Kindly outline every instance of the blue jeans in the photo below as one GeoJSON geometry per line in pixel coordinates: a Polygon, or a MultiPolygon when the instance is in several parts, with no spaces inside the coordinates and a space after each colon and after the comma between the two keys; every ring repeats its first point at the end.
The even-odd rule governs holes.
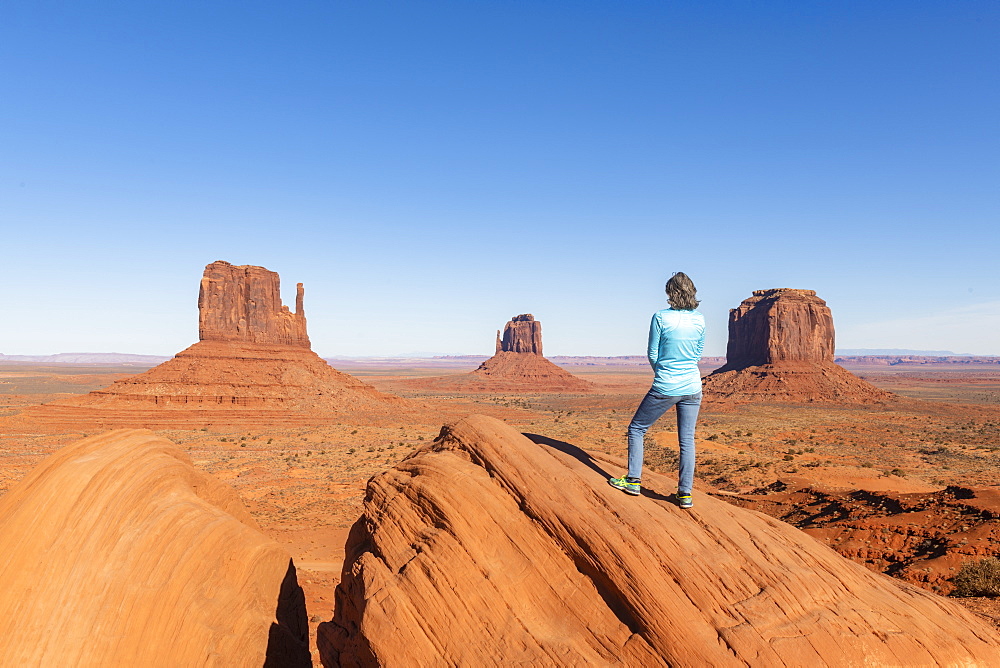
{"type": "Polygon", "coordinates": [[[679,465],[678,490],[684,492],[692,491],[695,466],[695,455],[694,432],[702,398],[701,392],[692,395],[674,396],[661,395],[650,390],[642,400],[628,428],[628,477],[636,481],[641,478],[644,449],[644,434],[672,406],[676,405],[679,451],[679,465]]]}

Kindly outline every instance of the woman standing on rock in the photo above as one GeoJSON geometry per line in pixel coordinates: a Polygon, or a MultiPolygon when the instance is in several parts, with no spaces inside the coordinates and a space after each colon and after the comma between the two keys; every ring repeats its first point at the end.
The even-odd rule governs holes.
{"type": "Polygon", "coordinates": [[[677,272],[667,281],[666,290],[670,307],[656,312],[652,318],[648,342],[648,359],[654,371],[654,380],[651,388],[641,402],[628,428],[628,472],[626,476],[608,479],[609,484],[631,495],[641,494],[640,482],[643,463],[644,437],[646,432],[667,410],[676,405],[679,449],[679,473],[677,498],[681,508],[693,507],[692,493],[695,464],[694,431],[702,397],[701,375],[698,366],[704,344],[705,323],[703,315],[697,311],[696,289],[690,278],[682,272],[677,272]]]}

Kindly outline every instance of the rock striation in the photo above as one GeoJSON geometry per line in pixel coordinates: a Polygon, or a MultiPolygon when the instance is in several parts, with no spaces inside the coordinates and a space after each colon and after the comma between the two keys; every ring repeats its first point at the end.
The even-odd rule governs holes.
{"type": "Polygon", "coordinates": [[[652,472],[643,477],[644,496],[629,498],[606,484],[606,477],[624,466],[561,442],[523,435],[496,419],[474,416],[445,427],[436,441],[369,482],[363,516],[351,529],[333,620],[320,625],[318,643],[324,666],[429,665],[625,665],[632,666],[993,665],[1000,661],[1000,638],[994,630],[952,601],[868,570],[783,522],[698,494],[694,510],[680,511],[670,496],[676,480],[652,472]]]}
{"type": "Polygon", "coordinates": [[[303,305],[304,288],[302,283],[297,283],[296,308],[294,313],[281,303],[279,275],[260,266],[247,265],[236,266],[224,261],[216,261],[206,266],[201,283],[198,302],[199,314],[199,338],[203,341],[235,341],[260,344],[276,344],[310,348],[303,305]]]}
{"type": "Polygon", "coordinates": [[[75,442],[50,456],[0,499],[0,613],[6,621],[0,644],[4,666],[216,666],[253,665],[310,666],[306,609],[288,552],[262,534],[232,488],[195,469],[186,455],[168,441],[144,430],[119,430],[75,442]]]}
{"type": "Polygon", "coordinates": [[[198,302],[201,340],[155,368],[82,396],[59,400],[24,412],[23,417],[52,428],[97,424],[101,427],[194,428],[213,425],[323,424],[340,421],[345,415],[374,417],[391,416],[407,404],[402,398],[383,393],[353,377],[335,370],[310,349],[304,313],[302,284],[298,286],[295,313],[281,305],[278,275],[259,266],[234,266],[221,260],[206,266],[198,302]]]}
{"type": "Polygon", "coordinates": [[[542,355],[542,340],[541,323],[530,314],[520,314],[507,322],[502,332],[498,331],[496,341],[496,353],[471,373],[446,377],[422,379],[407,381],[406,386],[428,390],[447,390],[469,392],[587,392],[593,389],[593,385],[556,365],[542,355]]]}
{"type": "Polygon", "coordinates": [[[781,288],[756,291],[737,308],[730,310],[727,362],[704,379],[705,397],[753,401],[864,403],[889,401],[895,396],[866,382],[834,363],[835,335],[832,314],[826,303],[811,290],[781,288]]]}
{"type": "Polygon", "coordinates": [[[506,324],[502,334],[498,331],[497,352],[531,353],[542,356],[542,344],[541,323],[535,320],[532,314],[521,314],[514,317],[506,324]]]}

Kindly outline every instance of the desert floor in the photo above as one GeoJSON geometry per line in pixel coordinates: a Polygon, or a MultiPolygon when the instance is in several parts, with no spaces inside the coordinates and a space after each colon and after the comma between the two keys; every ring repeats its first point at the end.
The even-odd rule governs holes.
{"type": "MultiPolygon", "coordinates": [[[[292,553],[306,596],[312,634],[318,622],[331,619],[347,531],[360,514],[367,480],[435,438],[443,422],[467,412],[494,415],[525,431],[569,442],[582,448],[625,456],[625,429],[652,376],[643,366],[568,366],[569,370],[597,384],[597,391],[587,394],[443,394],[406,389],[406,378],[463,372],[463,363],[447,369],[410,362],[336,365],[379,388],[424,402],[424,412],[404,423],[380,425],[347,423],[324,427],[245,429],[229,427],[156,431],[184,448],[198,466],[234,486],[264,531],[292,553]]],[[[703,491],[748,493],[780,481],[822,485],[829,488],[923,492],[954,485],[991,488],[1000,485],[1000,367],[863,367],[850,370],[903,398],[892,405],[869,407],[801,405],[728,405],[705,403],[697,432],[699,488],[703,491]]],[[[47,454],[87,434],[85,430],[62,433],[38,433],[17,415],[23,407],[102,387],[143,368],[75,365],[47,366],[11,363],[0,365],[0,493],[4,493],[47,454]]],[[[652,428],[646,451],[647,467],[671,472],[676,462],[675,426],[670,414],[652,428]]],[[[986,599],[959,599],[996,623],[1000,610],[986,599]]]]}

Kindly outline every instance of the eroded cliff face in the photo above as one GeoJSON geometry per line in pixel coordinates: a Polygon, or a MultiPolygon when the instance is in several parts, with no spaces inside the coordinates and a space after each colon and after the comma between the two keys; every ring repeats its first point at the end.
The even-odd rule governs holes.
{"type": "Polygon", "coordinates": [[[236,266],[224,261],[216,261],[206,266],[201,284],[198,302],[200,340],[245,342],[261,344],[274,344],[310,347],[303,305],[303,284],[297,284],[296,309],[294,313],[281,303],[279,275],[260,266],[244,265],[236,266]]]}
{"type": "Polygon", "coordinates": [[[532,314],[522,314],[513,317],[506,325],[500,338],[498,352],[532,353],[538,355],[542,355],[542,340],[541,323],[535,320],[532,314]]]}
{"type": "Polygon", "coordinates": [[[941,665],[993,665],[1000,661],[1000,640],[994,630],[954,603],[851,562],[787,524],[696,493],[694,510],[680,510],[671,498],[676,479],[647,472],[641,497],[628,497],[605,483],[608,476],[624,471],[624,462],[538,436],[527,437],[496,419],[475,415],[444,428],[436,441],[369,482],[364,514],[351,531],[333,619],[319,627],[319,647],[324,666],[495,665],[756,666],[941,665]]]}
{"type": "Polygon", "coordinates": [[[835,337],[832,314],[825,301],[819,298],[813,290],[789,289],[754,290],[753,296],[743,301],[739,307],[730,311],[729,326],[730,335],[727,351],[727,366],[743,367],[792,361],[797,362],[832,362],[834,358],[835,337]]]}
{"type": "Polygon", "coordinates": [[[811,290],[782,288],[754,291],[752,296],[730,311],[727,363],[704,379],[705,398],[744,401],[763,401],[841,403],[878,403],[892,400],[895,396],[866,382],[834,363],[835,334],[831,309],[811,290]]]}
{"type": "Polygon", "coordinates": [[[0,499],[0,609],[5,621],[0,650],[4,666],[72,666],[102,668],[110,666],[257,666],[266,665],[310,667],[305,602],[287,551],[261,533],[233,489],[195,469],[188,457],[172,443],[145,430],[119,430],[69,444],[46,459],[0,499]]]}

